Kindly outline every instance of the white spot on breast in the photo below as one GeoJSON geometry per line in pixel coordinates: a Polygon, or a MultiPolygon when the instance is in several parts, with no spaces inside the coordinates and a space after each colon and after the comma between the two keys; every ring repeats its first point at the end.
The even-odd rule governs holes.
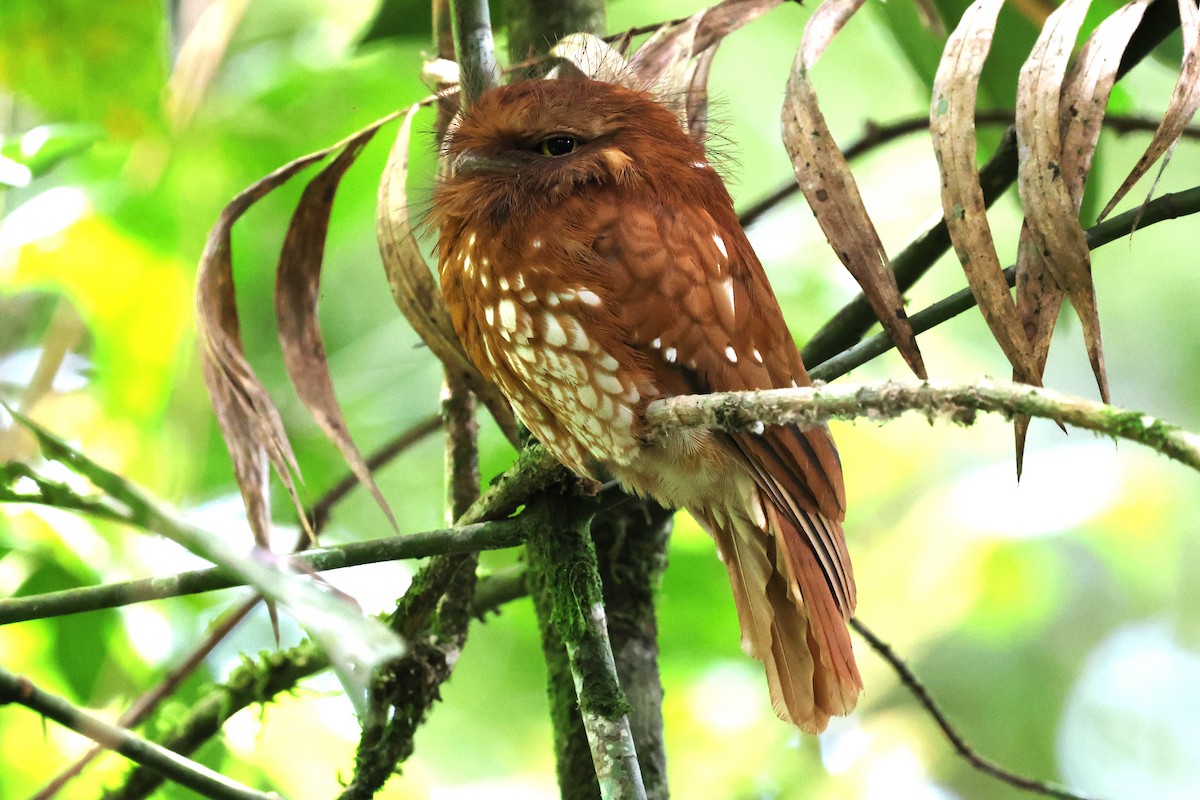
{"type": "Polygon", "coordinates": [[[610,394],[620,394],[624,392],[624,387],[620,380],[615,376],[609,373],[602,373],[594,374],[594,379],[598,387],[603,391],[610,394]]]}
{"type": "Polygon", "coordinates": [[[494,320],[495,310],[493,306],[485,307],[484,312],[486,323],[490,326],[494,324],[494,320]]]}
{"type": "Polygon", "coordinates": [[[550,307],[557,307],[560,302],[559,296],[554,293],[548,293],[546,300],[546,305],[550,307]]]}
{"type": "MultiPolygon", "coordinates": [[[[528,382],[532,381],[533,377],[529,368],[529,366],[523,358],[509,358],[508,362],[513,371],[523,379],[528,382]]],[[[517,345],[512,349],[519,354],[522,351],[529,351],[530,347],[522,345],[517,345]]]]}
{"type": "Polygon", "coordinates": [[[650,344],[651,348],[655,349],[659,349],[661,346],[661,338],[656,337],[650,344]]]}
{"type": "MultiPolygon", "coordinates": [[[[519,291],[525,289],[525,281],[522,273],[516,273],[513,277],[513,285],[515,290],[519,291]]],[[[485,261],[486,264],[486,258],[485,261]]]]}
{"type": "Polygon", "coordinates": [[[600,297],[595,293],[587,289],[582,289],[577,292],[578,299],[588,305],[595,307],[599,307],[602,303],[600,297]]]}
{"type": "Polygon", "coordinates": [[[501,325],[505,328],[512,331],[516,331],[516,307],[513,301],[509,299],[503,299],[499,304],[498,309],[501,325]]]}
{"type": "Polygon", "coordinates": [[[598,401],[598,397],[594,388],[590,385],[583,385],[578,392],[578,397],[581,404],[586,408],[591,410],[596,408],[598,401]]]}
{"type": "Polygon", "coordinates": [[[737,363],[738,359],[737,353],[731,345],[726,347],[725,352],[726,358],[732,363],[737,363]]]}
{"type": "Polygon", "coordinates": [[[612,372],[616,370],[619,366],[619,362],[610,354],[606,352],[602,352],[596,357],[595,362],[599,367],[607,371],[612,372]]]}
{"type": "Polygon", "coordinates": [[[464,271],[470,271],[471,267],[471,258],[469,254],[462,254],[463,261],[463,265],[464,271]]]}
{"type": "Polygon", "coordinates": [[[700,161],[696,161],[692,163],[692,167],[696,169],[706,169],[710,166],[706,162],[700,161]]]}
{"type": "Polygon", "coordinates": [[[476,241],[476,233],[472,232],[468,239],[468,246],[473,247],[476,241]]]}
{"type": "Polygon", "coordinates": [[[498,285],[502,291],[509,291],[509,282],[506,277],[502,276],[498,280],[498,285]]]}
{"type": "Polygon", "coordinates": [[[570,349],[581,352],[588,351],[590,346],[589,338],[583,328],[575,317],[568,315],[565,319],[565,327],[568,335],[570,349]]]}
{"type": "Polygon", "coordinates": [[[668,347],[663,353],[665,360],[669,363],[674,363],[677,355],[677,351],[675,347],[668,347]]]}
{"type": "Polygon", "coordinates": [[[755,361],[761,364],[763,363],[763,358],[760,352],[755,347],[752,351],[752,355],[755,361]]]}
{"type": "Polygon", "coordinates": [[[728,258],[728,253],[725,242],[719,234],[714,233],[712,237],[714,243],[720,251],[723,257],[728,258]]]}
{"type": "Polygon", "coordinates": [[[535,238],[537,239],[532,240],[531,245],[534,249],[540,249],[543,245],[543,241],[539,238],[535,238]]]}
{"type": "Polygon", "coordinates": [[[547,344],[556,347],[560,347],[567,344],[567,336],[561,325],[556,317],[549,312],[544,315],[545,328],[544,339],[547,344]]]}
{"type": "Polygon", "coordinates": [[[481,273],[480,278],[481,286],[485,288],[488,286],[488,279],[486,274],[481,273]]]}
{"type": "Polygon", "coordinates": [[[595,413],[597,417],[603,420],[608,421],[612,419],[616,411],[616,406],[611,396],[606,394],[600,397],[595,413]]]}
{"type": "Polygon", "coordinates": [[[614,420],[614,425],[620,428],[628,428],[632,426],[634,418],[632,409],[626,405],[620,405],[617,409],[616,417],[614,420]]]}

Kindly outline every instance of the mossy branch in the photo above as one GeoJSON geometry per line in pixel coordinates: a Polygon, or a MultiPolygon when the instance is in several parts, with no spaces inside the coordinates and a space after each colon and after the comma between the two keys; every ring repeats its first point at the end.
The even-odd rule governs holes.
{"type": "MultiPolygon", "coordinates": [[[[583,723],[602,800],[646,800],[646,794],[628,718],[629,704],[621,690],[608,632],[596,555],[589,529],[595,505],[578,498],[573,502],[563,502],[563,498],[544,496],[530,503],[523,515],[530,523],[527,553],[532,582],[538,595],[539,625],[552,629],[565,646],[578,703],[578,711],[583,723]]],[[[556,738],[565,732],[556,723],[556,738]]]]}
{"type": "Polygon", "coordinates": [[[682,396],[656,401],[646,410],[647,421],[660,431],[702,427],[732,432],[758,429],[765,424],[817,425],[832,419],[850,420],[860,418],[880,421],[894,418],[908,411],[920,411],[930,418],[943,418],[961,424],[972,424],[979,412],[1040,417],[1140,443],[1200,471],[1200,436],[1141,412],[1128,410],[1044,388],[986,378],[973,384],[940,381],[888,382],[858,385],[824,385],[804,388],[682,396]]]}

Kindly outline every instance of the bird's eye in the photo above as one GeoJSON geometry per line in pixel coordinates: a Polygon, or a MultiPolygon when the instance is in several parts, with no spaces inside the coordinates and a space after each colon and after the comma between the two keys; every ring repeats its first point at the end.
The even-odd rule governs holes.
{"type": "Polygon", "coordinates": [[[580,139],[574,136],[565,134],[556,134],[546,138],[539,145],[537,150],[544,155],[554,157],[565,155],[573,152],[579,148],[582,143],[580,139]]]}

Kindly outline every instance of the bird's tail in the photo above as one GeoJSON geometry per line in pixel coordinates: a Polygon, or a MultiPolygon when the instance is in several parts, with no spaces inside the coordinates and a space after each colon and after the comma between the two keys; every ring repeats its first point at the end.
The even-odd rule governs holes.
{"type": "MultiPolygon", "coordinates": [[[[854,709],[862,686],[845,621],[854,608],[842,612],[829,587],[815,555],[798,525],[761,495],[751,483],[736,501],[721,508],[712,507],[695,513],[713,537],[728,571],[741,626],[743,650],[764,663],[773,707],[779,717],[809,733],[820,733],[833,715],[845,715],[854,709]]],[[[835,520],[825,520],[829,526],[839,526],[835,520]]]]}

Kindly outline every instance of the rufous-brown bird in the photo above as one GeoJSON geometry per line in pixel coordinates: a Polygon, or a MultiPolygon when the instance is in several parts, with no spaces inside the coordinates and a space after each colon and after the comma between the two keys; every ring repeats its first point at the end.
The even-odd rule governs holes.
{"type": "Polygon", "coordinates": [[[476,366],[502,390],[525,425],[564,464],[581,476],[616,479],[627,489],[689,512],[712,534],[729,575],[747,653],[764,662],[773,706],[779,717],[811,733],[824,730],[830,716],[852,711],[862,687],[846,625],[855,608],[855,586],[841,525],[846,500],[839,459],[828,429],[775,426],[739,435],[689,429],[651,440],[643,416],[648,404],[659,398],[698,393],[805,386],[810,381],[769,282],[735,214],[731,198],[700,145],[689,139],[671,111],[645,93],[594,80],[530,80],[489,90],[453,126],[443,145],[448,171],[435,190],[430,222],[437,227],[441,287],[457,332],[476,366]]]}

